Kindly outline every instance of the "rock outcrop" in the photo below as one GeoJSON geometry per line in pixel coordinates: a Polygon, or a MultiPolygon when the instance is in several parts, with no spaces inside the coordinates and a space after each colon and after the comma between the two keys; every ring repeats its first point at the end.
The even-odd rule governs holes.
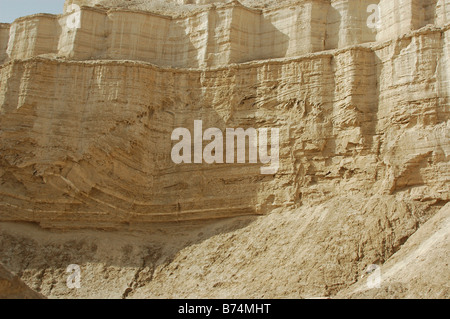
{"type": "Polygon", "coordinates": [[[6,269],[0,264],[0,299],[44,299],[44,296],[36,292],[31,289],[17,276],[13,274],[6,269]]]}
{"type": "MultiPolygon", "coordinates": [[[[229,64],[278,58],[294,57],[305,54],[377,41],[389,41],[396,37],[430,24],[441,27],[450,22],[449,5],[448,0],[413,0],[403,1],[381,0],[379,6],[380,22],[378,28],[370,26],[370,15],[367,11],[368,6],[379,3],[373,0],[360,0],[350,2],[346,0],[299,0],[293,1],[277,1],[278,5],[263,9],[245,7],[237,1],[221,2],[201,6],[191,11],[168,11],[172,16],[145,11],[132,10],[133,6],[112,8],[84,6],[96,1],[68,1],[64,15],[39,14],[18,19],[9,26],[4,24],[0,30],[0,53],[5,58],[4,50],[8,41],[6,59],[24,59],[41,55],[48,55],[76,60],[106,59],[111,60],[135,60],[149,62],[159,66],[189,68],[225,66],[229,64]]],[[[110,1],[98,1],[104,4],[110,1]]]]}
{"type": "Polygon", "coordinates": [[[395,298],[435,298],[448,299],[450,296],[449,291],[450,273],[448,270],[448,252],[450,248],[450,205],[447,204],[409,239],[407,243],[380,269],[380,274],[381,280],[377,289],[371,289],[371,285],[367,286],[367,281],[370,277],[366,276],[361,281],[347,289],[339,292],[338,296],[342,298],[384,298],[388,296],[395,298]]]}
{"type": "Polygon", "coordinates": [[[430,226],[448,212],[450,169],[450,0],[369,1],[328,0],[278,1],[175,1],[163,5],[154,1],[68,1],[62,15],[39,14],[18,19],[11,24],[0,24],[0,261],[16,272],[33,288],[51,297],[293,297],[346,296],[448,297],[449,289],[439,278],[448,278],[447,234],[430,226]],[[203,128],[276,128],[280,130],[280,168],[275,174],[261,175],[261,164],[175,164],[171,158],[171,132],[179,126],[193,131],[194,120],[203,120],[203,128]],[[402,285],[402,294],[392,293],[402,256],[428,238],[439,238],[444,257],[418,253],[446,275],[429,278],[432,292],[425,296],[423,280],[413,286],[402,285]],[[363,292],[356,283],[370,264],[385,264],[390,274],[381,291],[363,292]],[[83,289],[71,290],[65,286],[66,266],[78,263],[89,277],[83,289]],[[379,5],[380,23],[372,25],[370,5],[379,5]],[[423,229],[423,235],[410,236],[423,229]],[[25,223],[38,224],[44,230],[25,223]]]}

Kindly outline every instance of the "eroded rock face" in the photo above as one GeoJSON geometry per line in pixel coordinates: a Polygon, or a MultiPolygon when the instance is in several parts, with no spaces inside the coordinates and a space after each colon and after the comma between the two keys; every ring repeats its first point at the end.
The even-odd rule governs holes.
{"type": "Polygon", "coordinates": [[[83,6],[92,2],[84,1],[67,2],[66,11],[64,15],[36,15],[19,19],[9,26],[0,26],[0,54],[5,60],[30,58],[39,55],[47,55],[78,60],[92,59],[133,60],[145,61],[161,66],[187,68],[225,66],[229,64],[274,58],[294,57],[303,54],[377,41],[387,41],[429,24],[442,27],[450,21],[448,0],[380,1],[378,12],[381,18],[379,25],[373,25],[373,14],[366,11],[379,1],[370,0],[346,1],[305,0],[276,2],[267,8],[247,7],[236,1],[199,6],[189,6],[185,11],[172,3],[173,11],[164,7],[155,14],[154,2],[126,2],[126,7],[118,5],[110,7],[83,6]],[[3,52],[8,41],[7,55],[3,52]],[[137,7],[140,11],[129,10],[137,7]]]}
{"type": "MultiPolygon", "coordinates": [[[[450,143],[449,101],[450,87],[450,1],[311,1],[258,1],[189,1],[164,7],[153,1],[67,1],[64,15],[38,15],[17,19],[12,25],[0,24],[0,147],[0,233],[1,262],[22,275],[23,280],[50,297],[294,297],[341,296],[389,296],[393,290],[388,288],[376,294],[355,292],[350,286],[359,279],[370,264],[383,264],[405,244],[412,235],[449,201],[450,143]],[[171,157],[171,132],[179,126],[193,131],[194,120],[203,120],[203,128],[276,128],[280,130],[280,166],[275,174],[261,175],[261,164],[175,164],[171,157]],[[65,284],[65,268],[70,264],[80,264],[89,277],[84,290],[68,290],[65,284]],[[370,5],[379,4],[381,23],[375,27],[370,25],[370,5]],[[65,230],[68,234],[50,233],[19,223],[34,222],[45,228],[65,230]],[[72,19],[74,4],[81,7],[79,23],[72,19]],[[32,250],[25,261],[16,253],[32,250]],[[106,233],[85,229],[107,229],[116,232],[106,233]],[[109,245],[113,236],[117,244],[112,251],[109,245]],[[260,282],[252,282],[257,273],[260,282]]],[[[410,293],[392,295],[429,297],[448,296],[448,287],[427,296],[421,293],[421,282],[414,287],[401,286],[410,293]]],[[[435,259],[436,271],[449,272],[448,266],[435,259]]],[[[436,276],[432,278],[434,288],[443,285],[436,276]]]]}
{"type": "Polygon", "coordinates": [[[15,275],[10,272],[6,269],[0,264],[0,298],[3,299],[44,299],[44,296],[36,292],[31,289],[21,280],[15,275]]]}
{"type": "Polygon", "coordinates": [[[376,281],[367,274],[356,284],[339,292],[338,296],[342,298],[385,298],[385,296],[390,296],[394,298],[436,298],[447,299],[450,297],[448,283],[450,279],[450,274],[448,266],[448,253],[450,246],[450,205],[447,204],[409,239],[399,252],[393,255],[391,259],[380,268],[379,273],[380,279],[377,289],[372,289],[371,284],[367,285],[367,279],[371,283],[376,281]]]}

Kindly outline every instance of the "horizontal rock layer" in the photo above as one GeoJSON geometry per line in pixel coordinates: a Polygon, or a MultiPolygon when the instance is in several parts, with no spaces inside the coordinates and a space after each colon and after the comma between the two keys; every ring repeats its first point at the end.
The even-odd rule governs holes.
{"type": "MultiPolygon", "coordinates": [[[[41,14],[20,18],[10,25],[0,25],[0,63],[12,59],[24,59],[45,54],[68,59],[81,60],[89,59],[136,60],[148,62],[162,66],[189,68],[224,65],[272,58],[293,57],[305,54],[370,42],[388,40],[429,24],[443,26],[450,22],[450,0],[413,0],[401,1],[383,0],[379,1],[369,0],[350,1],[346,0],[305,0],[284,3],[267,9],[256,9],[245,7],[237,2],[204,6],[202,10],[179,16],[166,16],[144,11],[136,11],[124,9],[110,9],[82,6],[80,16],[74,11],[59,15],[41,14]],[[371,26],[374,12],[368,10],[369,5],[379,4],[380,23],[378,27],[371,26]]],[[[81,6],[87,2],[78,2],[81,6]]]]}

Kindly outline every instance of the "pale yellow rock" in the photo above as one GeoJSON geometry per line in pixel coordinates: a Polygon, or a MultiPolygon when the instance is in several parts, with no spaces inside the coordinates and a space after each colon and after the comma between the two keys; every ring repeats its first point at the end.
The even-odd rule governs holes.
{"type": "Polygon", "coordinates": [[[36,291],[53,298],[87,297],[110,298],[213,298],[409,297],[433,298],[449,296],[446,218],[450,193],[450,47],[449,0],[380,1],[381,24],[370,28],[368,7],[379,1],[316,0],[292,1],[169,1],[85,1],[67,1],[63,15],[41,14],[20,18],[11,24],[0,25],[0,261],[36,291]],[[280,128],[280,167],[275,175],[261,175],[261,164],[175,164],[171,158],[171,132],[179,126],[193,130],[194,120],[203,120],[203,128],[280,128]],[[426,276],[414,282],[412,271],[410,284],[398,283],[401,278],[400,265],[411,265],[413,255],[424,260],[413,273],[431,265],[441,276],[426,276]],[[382,290],[366,292],[361,277],[371,264],[378,264],[387,276],[382,290]],[[77,263],[82,269],[82,289],[68,289],[66,267],[77,263]],[[439,242],[439,256],[417,252],[416,245],[429,246],[439,242]],[[82,6],[79,27],[75,18],[72,5],[82,6]]]}
{"type": "MultiPolygon", "coordinates": [[[[386,41],[429,24],[443,26],[449,23],[450,9],[450,0],[434,0],[381,1],[379,5],[380,26],[376,28],[370,26],[372,12],[366,9],[377,2],[373,0],[350,1],[346,0],[299,0],[279,2],[267,8],[247,8],[237,1],[217,2],[200,6],[194,11],[170,10],[164,6],[154,15],[154,2],[131,2],[125,6],[118,5],[119,1],[67,1],[65,14],[59,15],[36,15],[18,19],[10,26],[9,45],[6,51],[6,59],[22,59],[44,54],[78,60],[90,59],[135,60],[150,62],[159,66],[190,67],[223,66],[228,64],[273,58],[293,57],[326,49],[344,48],[348,46],[376,41],[386,41]],[[93,4],[116,5],[111,9],[93,4]],[[81,9],[78,17],[74,5],[81,9]]],[[[0,46],[0,52],[5,55],[4,49],[0,46]]]]}
{"type": "Polygon", "coordinates": [[[286,60],[250,63],[220,69],[190,70],[164,69],[141,63],[97,61],[89,62],[72,62],[44,59],[22,60],[4,64],[0,70],[2,93],[0,101],[2,134],[0,144],[4,166],[3,176],[9,176],[9,183],[1,186],[2,218],[10,220],[38,221],[43,225],[75,220],[81,223],[97,221],[104,226],[117,226],[123,223],[202,219],[269,212],[272,207],[283,207],[325,199],[356,188],[371,194],[404,192],[408,194],[414,186],[423,188],[430,194],[428,200],[448,200],[449,157],[448,90],[448,69],[444,60],[447,30],[427,29],[400,39],[368,48],[360,47],[286,60]],[[194,120],[203,120],[204,128],[217,127],[224,131],[228,127],[244,127],[257,119],[259,127],[277,127],[281,130],[280,168],[276,176],[260,176],[260,165],[175,165],[171,158],[171,132],[177,127],[193,128],[194,120]],[[23,209],[19,219],[17,205],[23,209]],[[46,87],[46,95],[40,93],[46,87]]]}

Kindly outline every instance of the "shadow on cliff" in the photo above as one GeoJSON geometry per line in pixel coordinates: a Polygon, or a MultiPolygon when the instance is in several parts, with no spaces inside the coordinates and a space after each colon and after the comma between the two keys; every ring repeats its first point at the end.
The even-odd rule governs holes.
{"type": "MultiPolygon", "coordinates": [[[[34,290],[45,295],[56,295],[52,290],[55,286],[58,291],[65,291],[62,295],[71,295],[76,292],[66,288],[67,275],[66,270],[69,265],[79,265],[83,275],[86,279],[83,283],[89,291],[96,289],[96,285],[108,285],[117,297],[128,294],[135,281],[130,282],[126,292],[120,287],[115,286],[127,272],[133,273],[145,270],[149,271],[151,275],[148,280],[151,281],[155,269],[159,267],[163,268],[174,260],[180,251],[190,246],[199,245],[204,241],[215,236],[232,236],[231,232],[245,227],[256,220],[257,216],[246,216],[212,221],[206,221],[197,224],[185,222],[176,224],[154,225],[141,228],[137,231],[132,229],[115,231],[85,230],[63,231],[52,231],[43,229],[33,223],[0,223],[0,261],[34,290]],[[116,277],[104,278],[105,271],[112,272],[119,267],[124,270],[116,277]]],[[[140,281],[146,282],[145,278],[140,281]]]]}
{"type": "MultiPolygon", "coordinates": [[[[290,37],[286,34],[282,32],[272,24],[270,20],[266,18],[261,18],[261,31],[259,37],[260,46],[254,49],[251,55],[254,56],[254,60],[264,60],[269,59],[282,58],[286,57],[287,53],[290,43],[290,37]]],[[[250,56],[243,60],[238,62],[245,62],[251,60],[250,56]]]]}
{"type": "Polygon", "coordinates": [[[340,40],[340,36],[341,22],[342,17],[338,10],[330,5],[327,15],[327,24],[324,49],[327,50],[333,49],[337,49],[339,45],[340,40]]]}
{"type": "MultiPolygon", "coordinates": [[[[273,23],[268,19],[261,16],[260,29],[257,35],[251,34],[247,37],[257,39],[255,43],[246,42],[241,39],[242,35],[240,30],[234,30],[237,39],[231,43],[230,63],[242,63],[260,60],[282,58],[286,57],[289,47],[291,41],[289,36],[273,25],[273,23]],[[245,42],[247,46],[243,45],[245,42]]],[[[245,35],[245,31],[241,32],[245,35]]]]}

